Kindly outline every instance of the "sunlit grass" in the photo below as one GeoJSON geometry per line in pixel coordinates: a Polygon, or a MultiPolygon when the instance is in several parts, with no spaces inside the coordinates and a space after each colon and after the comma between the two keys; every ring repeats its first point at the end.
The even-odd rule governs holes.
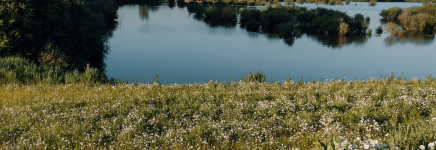
{"type": "Polygon", "coordinates": [[[297,83],[290,81],[283,83],[257,83],[253,82],[227,83],[212,82],[201,84],[167,85],[149,84],[120,84],[116,85],[102,84],[89,85],[83,84],[40,84],[30,85],[8,84],[0,86],[0,146],[7,149],[72,148],[86,149],[101,148],[138,149],[186,149],[190,148],[217,149],[235,148],[240,149],[262,148],[267,149],[321,149],[324,142],[330,149],[334,144],[337,148],[353,146],[360,148],[382,146],[391,148],[416,149],[423,144],[427,150],[436,139],[436,82],[430,77],[425,81],[414,79],[406,81],[394,78],[388,79],[361,81],[336,81],[297,83]]]}

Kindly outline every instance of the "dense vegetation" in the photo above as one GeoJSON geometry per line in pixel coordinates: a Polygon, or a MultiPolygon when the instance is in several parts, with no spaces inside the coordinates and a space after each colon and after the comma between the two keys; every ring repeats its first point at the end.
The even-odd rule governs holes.
{"type": "Polygon", "coordinates": [[[246,82],[230,83],[211,82],[204,84],[167,85],[151,84],[86,85],[82,84],[44,84],[28,85],[4,84],[0,86],[0,147],[7,149],[41,149],[45,148],[62,149],[193,149],[290,149],[294,148],[307,149],[322,149],[322,143],[330,148],[334,145],[336,149],[349,147],[363,149],[364,147],[394,149],[398,147],[402,149],[417,149],[421,144],[430,150],[431,143],[436,141],[436,81],[431,77],[423,81],[415,79],[405,80],[396,78],[362,81],[296,82],[289,81],[282,83],[262,82],[262,75],[254,74],[246,82]]]}
{"type": "Polygon", "coordinates": [[[107,78],[102,71],[92,68],[87,68],[84,72],[77,70],[71,70],[58,66],[39,64],[37,64],[25,59],[17,57],[8,57],[6,58],[0,58],[0,84],[16,83],[23,84],[49,84],[72,83],[82,83],[87,84],[106,83],[108,82],[107,78]]]}
{"type": "Polygon", "coordinates": [[[204,4],[204,5],[196,3],[197,2],[191,2],[187,4],[188,12],[196,14],[193,16],[197,19],[203,20],[207,23],[211,24],[212,25],[223,25],[232,26],[236,25],[237,21],[237,8],[229,6],[227,6],[227,4],[223,2],[218,2],[211,5],[204,4]]]}
{"type": "Polygon", "coordinates": [[[72,1],[60,0],[2,0],[0,6],[0,57],[15,56],[20,56],[40,64],[55,65],[65,68],[84,70],[85,66],[89,64],[93,67],[103,70],[104,66],[103,60],[108,50],[106,43],[108,37],[115,26],[117,4],[111,0],[76,0],[72,1]]]}
{"type": "Polygon", "coordinates": [[[362,14],[357,14],[353,17],[348,16],[346,13],[338,11],[322,8],[313,9],[309,10],[305,8],[301,7],[281,6],[269,7],[265,10],[262,10],[254,8],[245,8],[239,9],[239,7],[229,6],[223,2],[219,2],[211,4],[199,4],[195,2],[190,2],[187,6],[189,12],[194,14],[194,17],[213,25],[235,25],[237,22],[237,16],[240,15],[239,23],[241,27],[253,32],[260,32],[279,35],[287,44],[292,45],[295,38],[299,37],[301,34],[305,33],[322,37],[328,36],[332,39],[330,43],[332,47],[338,47],[343,44],[351,42],[340,36],[346,35],[351,36],[361,36],[365,35],[370,21],[368,17],[366,19],[362,14]]]}
{"type": "Polygon", "coordinates": [[[405,9],[397,8],[391,8],[387,10],[383,10],[380,14],[383,18],[383,20],[388,21],[387,28],[392,34],[399,35],[403,34],[405,32],[421,32],[427,34],[432,35],[436,29],[436,4],[425,4],[421,7],[413,7],[405,9]]]}

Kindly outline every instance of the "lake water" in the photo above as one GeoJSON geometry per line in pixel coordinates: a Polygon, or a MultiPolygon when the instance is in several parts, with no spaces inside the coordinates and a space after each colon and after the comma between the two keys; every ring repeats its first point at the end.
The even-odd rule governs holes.
{"type": "MultiPolygon", "coordinates": [[[[352,38],[333,38],[304,35],[287,44],[283,39],[270,35],[248,32],[238,26],[232,27],[212,27],[201,21],[194,19],[193,15],[188,13],[187,8],[171,7],[165,5],[159,6],[127,5],[119,8],[119,25],[109,41],[110,51],[106,60],[106,71],[109,77],[129,81],[137,80],[146,83],[153,82],[154,74],[158,74],[161,83],[202,83],[210,80],[225,81],[238,80],[242,76],[254,71],[260,71],[264,73],[268,80],[283,81],[288,77],[298,81],[300,78],[317,80],[322,78],[327,79],[359,79],[378,78],[382,75],[389,75],[393,73],[398,76],[425,78],[428,74],[436,74],[436,45],[433,38],[423,38],[423,36],[409,36],[401,39],[391,36],[386,32],[379,36],[352,38]]],[[[400,7],[421,6],[421,3],[389,3],[377,2],[377,6],[368,6],[368,2],[352,2],[351,4],[342,6],[338,5],[333,6],[325,5],[303,4],[309,8],[324,7],[340,10],[352,15],[360,13],[371,18],[370,27],[374,32],[376,27],[381,26],[379,13],[384,9],[392,7],[400,7]]]]}

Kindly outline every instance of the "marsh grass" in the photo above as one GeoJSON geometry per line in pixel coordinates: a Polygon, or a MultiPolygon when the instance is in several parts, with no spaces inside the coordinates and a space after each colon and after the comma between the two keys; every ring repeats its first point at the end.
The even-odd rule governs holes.
{"type": "Polygon", "coordinates": [[[62,149],[162,149],[254,149],[258,148],[267,149],[319,149],[323,148],[319,141],[340,147],[345,142],[354,144],[363,150],[363,145],[377,142],[392,149],[396,147],[403,149],[416,149],[421,145],[425,145],[436,140],[436,83],[431,76],[426,80],[411,79],[405,80],[394,77],[380,78],[364,81],[349,81],[337,80],[318,82],[294,83],[291,79],[284,83],[268,82],[243,82],[221,83],[212,81],[204,84],[163,85],[149,84],[96,84],[92,85],[80,84],[55,84],[41,83],[28,85],[18,84],[8,84],[0,86],[0,149],[41,149],[45,148],[62,149]]]}

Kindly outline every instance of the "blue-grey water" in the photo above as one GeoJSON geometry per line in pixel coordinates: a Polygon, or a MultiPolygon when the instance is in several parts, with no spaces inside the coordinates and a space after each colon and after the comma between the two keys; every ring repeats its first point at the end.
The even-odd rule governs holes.
{"type": "MultiPolygon", "coordinates": [[[[328,79],[359,79],[378,78],[382,75],[389,75],[393,73],[398,76],[402,74],[409,78],[414,77],[425,78],[428,74],[436,74],[436,45],[433,38],[424,38],[420,36],[413,36],[401,39],[392,37],[386,32],[381,35],[361,38],[346,38],[342,39],[304,35],[294,40],[292,45],[285,43],[283,39],[274,36],[246,31],[238,26],[232,27],[212,27],[201,21],[194,19],[193,15],[188,13],[187,9],[177,7],[171,8],[166,5],[156,6],[129,5],[118,8],[119,25],[109,41],[110,51],[106,60],[106,70],[109,77],[129,81],[135,80],[150,84],[154,79],[154,73],[158,74],[161,83],[193,83],[206,82],[210,80],[224,81],[237,80],[242,76],[254,71],[261,71],[266,75],[268,80],[283,81],[288,77],[297,80],[301,78],[317,80],[321,78],[328,79]]],[[[376,27],[381,26],[379,13],[384,9],[392,7],[402,7],[421,6],[421,3],[388,3],[378,2],[376,6],[370,6],[365,2],[353,2],[349,5],[337,5],[333,6],[325,5],[304,4],[307,8],[325,7],[346,12],[350,15],[360,13],[371,18],[370,28],[374,31],[376,27]]]]}

